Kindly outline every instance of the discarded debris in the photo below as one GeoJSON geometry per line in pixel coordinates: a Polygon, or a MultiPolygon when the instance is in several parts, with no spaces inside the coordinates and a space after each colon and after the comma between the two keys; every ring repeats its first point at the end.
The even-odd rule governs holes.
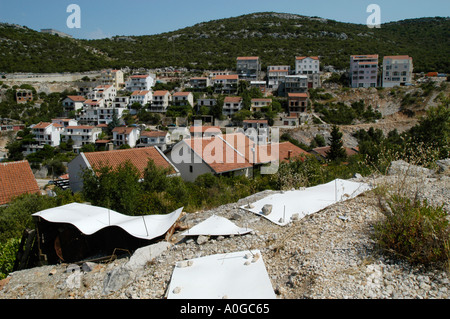
{"type": "Polygon", "coordinates": [[[212,255],[193,259],[195,267],[175,267],[172,274],[172,278],[168,288],[168,299],[178,298],[181,299],[220,299],[226,297],[232,299],[274,299],[275,295],[272,285],[259,250],[251,251],[252,256],[261,256],[250,260],[249,251],[245,251],[223,254],[212,255]]]}
{"type": "MultiPolygon", "coordinates": [[[[200,244],[198,241],[201,236],[212,236],[239,235],[246,234],[252,231],[252,229],[239,227],[232,222],[226,218],[214,215],[184,232],[180,235],[187,236],[199,236],[197,242],[200,244]]],[[[202,238],[201,241],[203,243],[209,239],[202,238]]]]}
{"type": "Polygon", "coordinates": [[[281,226],[287,225],[291,220],[298,219],[321,210],[332,204],[352,198],[370,189],[368,184],[351,181],[337,179],[328,183],[315,186],[300,190],[293,190],[271,195],[253,203],[254,208],[248,209],[245,205],[240,207],[243,209],[264,217],[281,226]],[[273,205],[270,214],[266,214],[268,205],[273,205]]]}

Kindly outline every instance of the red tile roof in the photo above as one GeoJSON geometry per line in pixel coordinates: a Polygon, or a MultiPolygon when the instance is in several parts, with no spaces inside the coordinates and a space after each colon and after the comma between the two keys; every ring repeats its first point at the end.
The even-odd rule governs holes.
{"type": "Polygon", "coordinates": [[[142,138],[142,136],[149,137],[165,137],[168,133],[164,131],[142,131],[140,135],[142,138]]]}
{"type": "Polygon", "coordinates": [[[110,167],[115,168],[129,160],[139,171],[142,178],[149,160],[152,159],[157,167],[160,167],[166,169],[170,169],[170,174],[176,173],[172,166],[160,152],[154,147],[146,147],[144,148],[138,148],[119,150],[96,152],[83,153],[86,158],[93,169],[97,169],[103,166],[112,166],[110,167]]]}
{"type": "Polygon", "coordinates": [[[166,96],[164,95],[169,94],[169,91],[165,90],[156,90],[158,91],[154,91],[153,96],[166,96]]]}
{"type": "Polygon", "coordinates": [[[239,103],[243,100],[242,99],[241,97],[233,97],[227,96],[226,98],[225,96],[224,103],[239,103]]]}
{"type": "Polygon", "coordinates": [[[51,125],[52,125],[52,123],[44,122],[40,122],[34,126],[33,129],[44,129],[51,125]]]}
{"type": "Polygon", "coordinates": [[[0,205],[8,203],[15,197],[24,194],[35,193],[39,193],[39,187],[27,160],[14,162],[0,163],[0,205]]]}
{"type": "Polygon", "coordinates": [[[68,96],[66,97],[72,100],[72,101],[76,101],[83,102],[86,100],[83,96],[68,96]]]}
{"type": "Polygon", "coordinates": [[[135,96],[142,96],[147,94],[151,91],[146,90],[142,90],[142,91],[137,90],[135,91],[130,95],[135,96]]]}
{"type": "Polygon", "coordinates": [[[151,75],[134,75],[130,76],[130,78],[146,78],[150,76],[151,75]]]}
{"type": "Polygon", "coordinates": [[[236,74],[233,74],[229,75],[218,75],[213,79],[218,80],[238,80],[239,78],[240,77],[236,74]]]}
{"type": "Polygon", "coordinates": [[[193,93],[189,92],[177,92],[172,95],[174,96],[187,96],[193,93]]]}
{"type": "Polygon", "coordinates": [[[238,57],[237,60],[257,60],[260,58],[258,57],[252,56],[254,57],[238,57]]]}
{"type": "Polygon", "coordinates": [[[288,96],[289,98],[294,97],[298,97],[307,98],[308,96],[308,94],[306,93],[288,93],[288,96]]]}
{"type": "MultiPolygon", "coordinates": [[[[329,151],[330,147],[331,146],[323,146],[325,147],[320,147],[312,149],[313,153],[316,153],[321,156],[325,158],[327,157],[327,152],[329,151]]],[[[346,152],[347,156],[352,156],[357,154],[358,152],[352,148],[344,147],[344,148],[346,152]]]]}
{"type": "MultiPolygon", "coordinates": [[[[305,56],[302,56],[300,57],[296,57],[296,60],[302,60],[309,57],[305,56]]],[[[309,58],[316,60],[319,60],[319,57],[317,56],[310,56],[309,58]]]]}
{"type": "Polygon", "coordinates": [[[95,128],[95,126],[83,125],[78,125],[76,126],[67,126],[66,129],[91,129],[95,128]]]}
{"type": "Polygon", "coordinates": [[[219,126],[191,126],[190,129],[190,133],[203,133],[207,131],[208,133],[212,133],[217,132],[221,133],[221,130],[219,126]]]}
{"type": "Polygon", "coordinates": [[[408,59],[412,60],[412,57],[410,57],[407,55],[400,55],[396,56],[384,56],[384,59],[408,59]]]}
{"type": "Polygon", "coordinates": [[[137,130],[137,128],[135,127],[131,127],[119,126],[121,127],[116,127],[111,131],[114,132],[115,132],[119,134],[130,134],[133,130],[137,130]]]}
{"type": "Polygon", "coordinates": [[[193,151],[199,155],[208,166],[217,173],[221,173],[243,169],[252,167],[252,166],[243,155],[238,153],[235,149],[228,144],[221,138],[217,136],[218,137],[204,138],[192,138],[183,140],[193,151]]]}

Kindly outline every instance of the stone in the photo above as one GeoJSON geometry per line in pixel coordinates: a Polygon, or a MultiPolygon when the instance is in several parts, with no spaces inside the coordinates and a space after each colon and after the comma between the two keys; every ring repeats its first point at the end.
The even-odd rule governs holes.
{"type": "Polygon", "coordinates": [[[272,211],[273,206],[270,204],[265,204],[262,208],[262,214],[266,216],[270,214],[272,211]]]}
{"type": "Polygon", "coordinates": [[[199,236],[198,236],[197,240],[197,244],[201,245],[207,242],[209,238],[208,237],[208,236],[201,235],[199,236]]]}

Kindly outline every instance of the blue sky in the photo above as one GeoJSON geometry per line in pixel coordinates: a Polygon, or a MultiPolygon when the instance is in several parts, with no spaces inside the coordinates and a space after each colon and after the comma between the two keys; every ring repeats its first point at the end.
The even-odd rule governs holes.
{"type": "Polygon", "coordinates": [[[0,22],[12,23],[26,26],[38,31],[43,28],[53,28],[79,38],[88,39],[109,37],[117,35],[149,35],[172,31],[198,23],[212,20],[237,16],[250,13],[268,11],[299,14],[309,16],[316,16],[346,22],[365,24],[370,14],[365,11],[369,4],[379,4],[381,11],[381,23],[412,18],[442,16],[446,17],[450,16],[450,0],[444,0],[303,0],[152,0],[17,0],[12,1],[0,0],[0,22]],[[70,14],[66,12],[68,4],[78,4],[81,10],[81,28],[68,28],[66,21],[70,14]]]}

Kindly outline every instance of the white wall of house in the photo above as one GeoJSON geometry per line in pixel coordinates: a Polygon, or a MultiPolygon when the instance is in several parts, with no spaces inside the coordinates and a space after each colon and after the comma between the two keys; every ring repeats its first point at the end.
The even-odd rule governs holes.
{"type": "Polygon", "coordinates": [[[69,183],[72,192],[77,192],[82,190],[83,186],[83,179],[81,175],[85,169],[91,169],[89,163],[85,157],[83,153],[81,153],[74,159],[70,162],[68,163],[69,183]]]}
{"type": "Polygon", "coordinates": [[[171,162],[178,170],[183,180],[191,182],[194,182],[197,177],[203,174],[210,173],[214,174],[215,172],[203,161],[201,157],[194,152],[192,150],[185,142],[181,141],[174,146],[167,156],[171,162]]]}
{"type": "Polygon", "coordinates": [[[133,92],[134,91],[151,90],[151,88],[155,85],[155,81],[156,77],[154,74],[148,74],[146,75],[134,75],[130,76],[125,86],[126,90],[133,92]]]}
{"type": "Polygon", "coordinates": [[[383,60],[382,87],[391,87],[405,85],[412,83],[413,68],[413,62],[411,57],[407,56],[385,56],[383,60]]]}

